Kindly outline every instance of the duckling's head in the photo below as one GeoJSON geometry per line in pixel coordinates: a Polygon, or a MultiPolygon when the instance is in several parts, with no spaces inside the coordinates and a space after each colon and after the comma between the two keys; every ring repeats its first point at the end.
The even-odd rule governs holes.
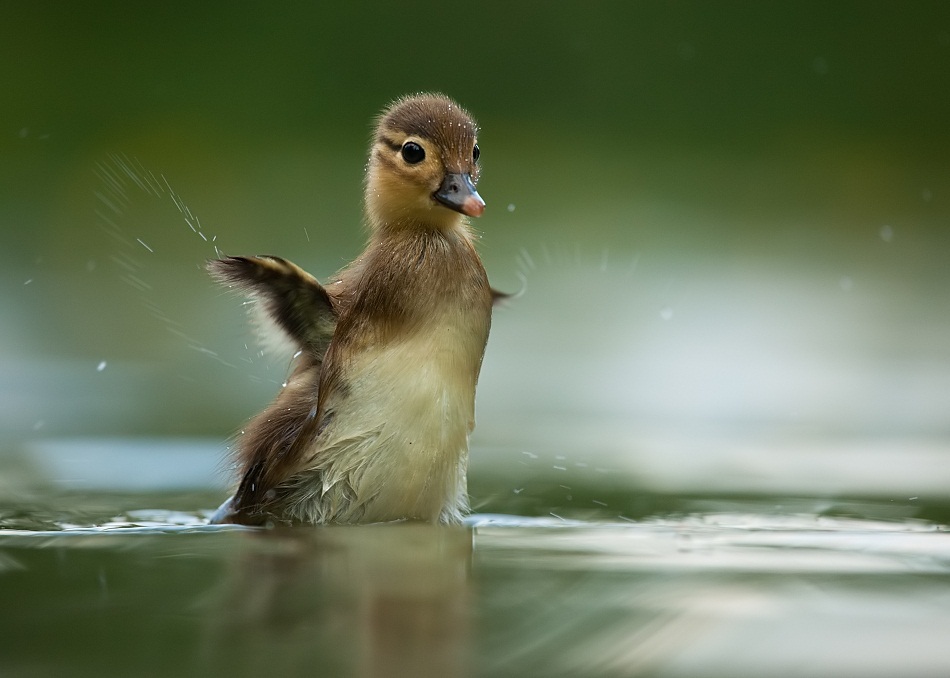
{"type": "Polygon", "coordinates": [[[383,112],[378,121],[370,152],[366,182],[366,209],[372,228],[429,228],[448,229],[458,225],[463,216],[478,217],[486,205],[475,189],[478,176],[477,126],[469,114],[452,100],[442,94],[419,94],[399,99],[383,112]]]}

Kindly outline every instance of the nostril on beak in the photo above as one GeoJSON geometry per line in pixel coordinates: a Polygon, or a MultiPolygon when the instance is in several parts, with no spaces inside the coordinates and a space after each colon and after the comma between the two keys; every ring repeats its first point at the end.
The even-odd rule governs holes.
{"type": "Polygon", "coordinates": [[[453,173],[447,173],[439,190],[433,194],[433,198],[448,208],[469,216],[480,216],[484,208],[484,202],[478,194],[469,174],[453,173]]]}

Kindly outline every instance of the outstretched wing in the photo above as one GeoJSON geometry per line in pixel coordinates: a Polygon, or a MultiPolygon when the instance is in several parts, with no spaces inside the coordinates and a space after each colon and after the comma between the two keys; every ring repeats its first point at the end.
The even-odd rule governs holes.
{"type": "Polygon", "coordinates": [[[258,303],[266,318],[302,351],[292,375],[274,402],[248,424],[236,444],[236,454],[241,474],[241,482],[234,496],[215,515],[211,522],[257,523],[267,519],[267,506],[274,501],[276,488],[291,473],[318,433],[315,420],[322,363],[336,326],[337,313],[326,290],[315,278],[291,262],[272,256],[228,257],[208,262],[207,269],[218,282],[238,289],[258,303]]]}
{"type": "Polygon", "coordinates": [[[228,257],[208,262],[207,267],[212,276],[220,283],[237,288],[259,303],[267,318],[302,350],[306,351],[319,361],[325,353],[333,334],[337,316],[327,291],[313,276],[289,261],[273,256],[263,255],[252,257],[228,257]]]}

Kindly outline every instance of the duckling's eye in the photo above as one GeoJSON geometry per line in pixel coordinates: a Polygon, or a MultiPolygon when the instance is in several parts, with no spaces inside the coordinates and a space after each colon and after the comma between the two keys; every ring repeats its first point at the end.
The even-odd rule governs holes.
{"type": "Polygon", "coordinates": [[[480,150],[478,145],[476,144],[473,149],[472,158],[473,158],[473,162],[477,162],[480,156],[480,150]]]}
{"type": "Polygon", "coordinates": [[[405,161],[410,164],[416,164],[425,159],[425,152],[421,145],[411,141],[406,143],[402,146],[401,155],[405,161]]]}

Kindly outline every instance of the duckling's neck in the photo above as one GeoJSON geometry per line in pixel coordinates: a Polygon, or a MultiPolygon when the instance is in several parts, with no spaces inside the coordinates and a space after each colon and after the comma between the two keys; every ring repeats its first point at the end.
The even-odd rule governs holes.
{"type": "Polygon", "coordinates": [[[384,272],[387,278],[408,276],[414,279],[429,278],[428,282],[438,289],[447,284],[453,284],[464,275],[459,267],[462,261],[466,262],[465,269],[471,262],[481,266],[475,247],[475,236],[466,219],[454,214],[450,219],[436,223],[414,219],[400,219],[388,221],[374,226],[364,255],[367,266],[384,272]]]}
{"type": "Polygon", "coordinates": [[[372,239],[394,237],[405,237],[406,235],[423,233],[432,235],[439,233],[449,236],[460,235],[471,242],[471,232],[467,220],[463,215],[441,207],[433,207],[430,211],[423,214],[396,214],[382,215],[367,205],[367,215],[372,239]]]}
{"type": "Polygon", "coordinates": [[[361,312],[372,316],[378,313],[390,323],[396,320],[422,319],[438,315],[444,305],[480,306],[483,299],[489,298],[487,278],[475,249],[472,235],[464,219],[456,219],[454,228],[450,230],[417,223],[387,222],[375,230],[359,263],[351,272],[357,279],[354,292],[362,301],[361,312]]]}

